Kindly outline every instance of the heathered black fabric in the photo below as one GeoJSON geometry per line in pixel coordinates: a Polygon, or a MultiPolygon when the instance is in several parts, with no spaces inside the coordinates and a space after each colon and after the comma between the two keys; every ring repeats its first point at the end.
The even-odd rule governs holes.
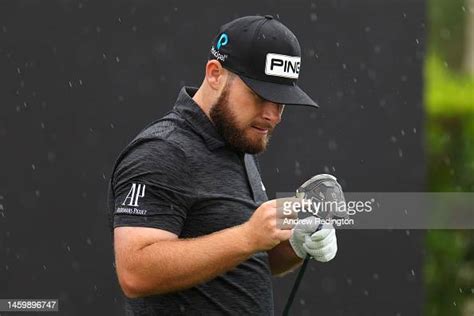
{"type": "MultiPolygon", "coordinates": [[[[256,157],[231,150],[217,132],[211,122],[192,98],[197,88],[183,87],[173,109],[162,118],[150,124],[124,149],[117,159],[109,184],[109,210],[111,227],[128,226],[152,227],[172,232],[183,238],[203,236],[247,221],[257,207],[268,199],[259,172],[256,157]]],[[[209,281],[189,289],[178,292],[135,299],[126,299],[127,313],[131,315],[204,315],[229,314],[236,315],[273,315],[273,296],[268,256],[266,252],[259,252],[232,270],[209,281]]]]}

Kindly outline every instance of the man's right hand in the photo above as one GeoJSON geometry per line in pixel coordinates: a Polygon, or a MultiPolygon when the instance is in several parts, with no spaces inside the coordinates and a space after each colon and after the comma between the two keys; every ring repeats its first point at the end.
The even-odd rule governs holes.
{"type": "Polygon", "coordinates": [[[269,250],[277,246],[280,242],[288,240],[291,236],[292,232],[291,229],[296,225],[289,223],[284,223],[284,218],[292,219],[296,219],[298,214],[294,213],[285,216],[282,210],[283,201],[298,200],[294,198],[286,198],[266,201],[258,207],[248,221],[242,225],[246,229],[246,234],[253,246],[255,252],[269,250]]]}

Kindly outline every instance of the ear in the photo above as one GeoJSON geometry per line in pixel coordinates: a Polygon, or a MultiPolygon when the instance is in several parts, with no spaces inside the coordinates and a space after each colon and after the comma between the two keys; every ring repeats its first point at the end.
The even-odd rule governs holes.
{"type": "Polygon", "coordinates": [[[223,68],[221,64],[218,60],[212,59],[207,62],[206,67],[206,75],[205,79],[209,87],[213,88],[212,89],[220,91],[225,86],[227,75],[227,71],[223,68]]]}

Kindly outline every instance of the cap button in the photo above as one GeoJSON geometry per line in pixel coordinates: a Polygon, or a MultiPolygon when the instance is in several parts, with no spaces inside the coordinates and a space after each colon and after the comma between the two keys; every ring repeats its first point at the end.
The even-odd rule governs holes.
{"type": "Polygon", "coordinates": [[[273,20],[273,16],[271,15],[265,15],[264,17],[267,19],[271,20],[272,18],[273,20]]]}

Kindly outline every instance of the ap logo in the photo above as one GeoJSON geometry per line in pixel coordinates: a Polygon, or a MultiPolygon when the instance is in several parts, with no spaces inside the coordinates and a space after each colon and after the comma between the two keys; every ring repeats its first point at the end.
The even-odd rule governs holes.
{"type": "Polygon", "coordinates": [[[145,195],[145,191],[146,185],[142,184],[140,184],[132,183],[131,189],[130,190],[122,205],[126,205],[131,206],[138,207],[138,200],[139,198],[143,198],[145,195]],[[127,205],[127,200],[129,200],[129,202],[127,205]]]}

